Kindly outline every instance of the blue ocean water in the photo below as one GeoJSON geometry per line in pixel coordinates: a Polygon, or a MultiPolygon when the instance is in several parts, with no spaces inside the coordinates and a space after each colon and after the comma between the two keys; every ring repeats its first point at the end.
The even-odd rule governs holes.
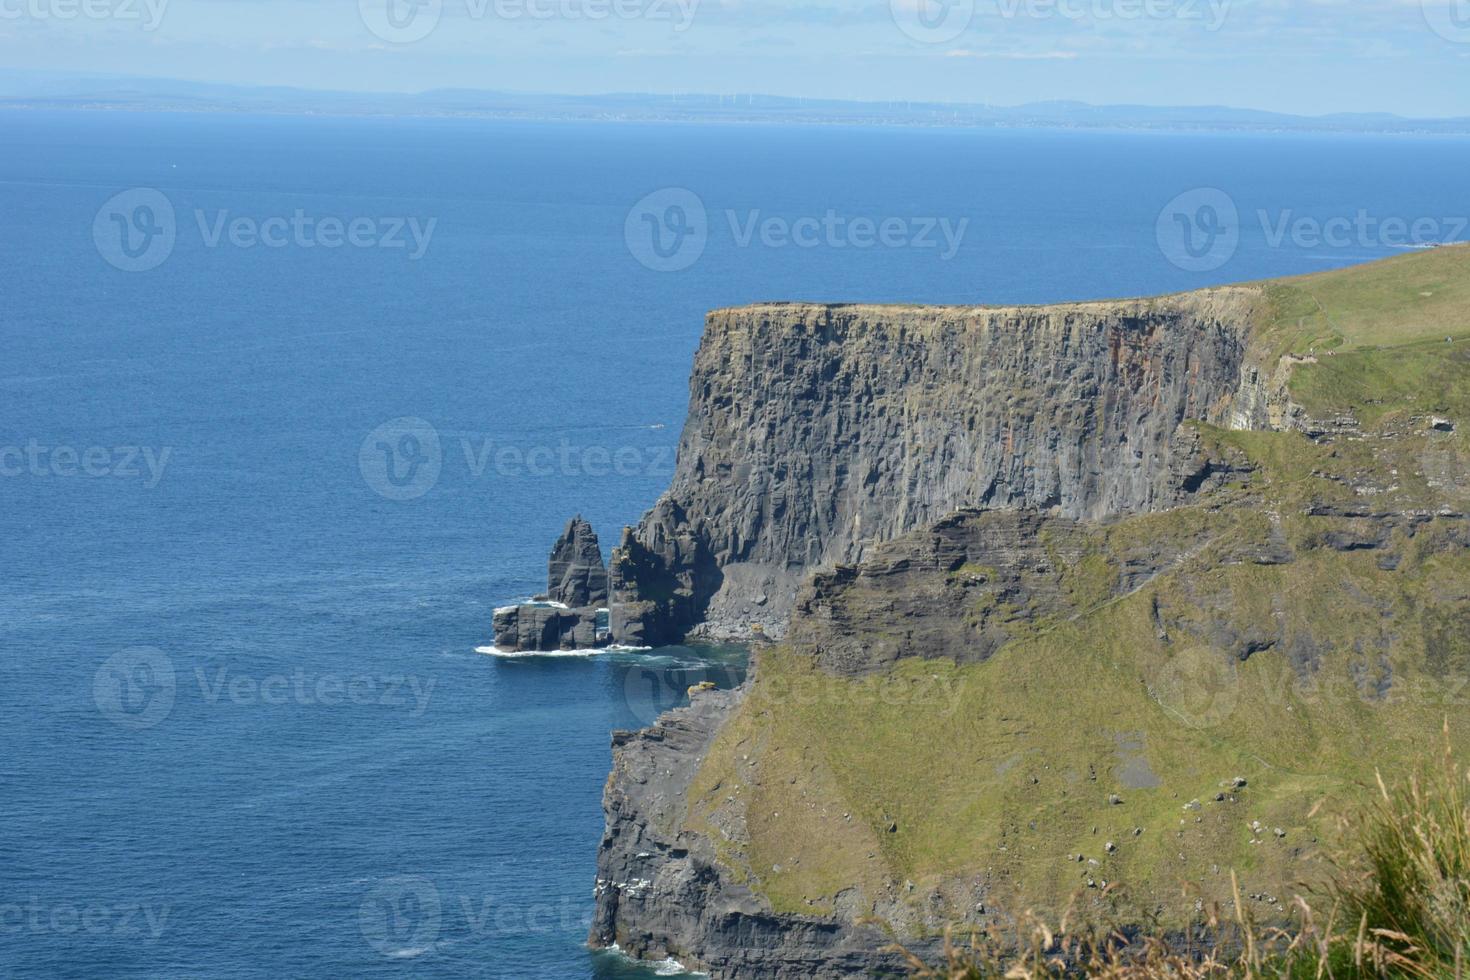
{"type": "Polygon", "coordinates": [[[611,729],[643,725],[697,679],[738,680],[740,653],[699,649],[511,660],[483,656],[492,608],[542,588],[547,546],[572,513],[588,516],[609,545],[666,487],[687,397],[687,373],[707,308],[768,299],[1004,303],[1131,295],[1314,270],[1394,253],[1409,243],[1381,222],[1418,223],[1419,237],[1462,237],[1469,141],[1449,139],[518,123],[0,111],[0,481],[0,975],[88,977],[465,976],[572,978],[647,974],[584,949],[611,729]],[[853,221],[898,221],[878,246],[853,221]],[[949,259],[938,226],[965,230],[949,259]]]}

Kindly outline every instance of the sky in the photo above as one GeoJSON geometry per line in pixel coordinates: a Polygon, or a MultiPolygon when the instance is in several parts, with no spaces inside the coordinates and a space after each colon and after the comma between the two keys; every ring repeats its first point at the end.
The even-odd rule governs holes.
{"type": "Polygon", "coordinates": [[[1059,99],[1105,104],[1226,105],[1314,115],[1337,112],[1390,112],[1416,117],[1470,116],[1470,0],[0,0],[0,68],[131,75],[250,85],[276,85],[352,91],[413,92],[449,87],[549,93],[749,93],[840,99],[1014,104],[1059,99]]]}

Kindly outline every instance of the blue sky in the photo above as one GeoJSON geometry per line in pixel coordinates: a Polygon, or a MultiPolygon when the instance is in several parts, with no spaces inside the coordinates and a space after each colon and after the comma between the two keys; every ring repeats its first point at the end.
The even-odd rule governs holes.
{"type": "Polygon", "coordinates": [[[1470,0],[784,0],[0,0],[0,67],[128,74],[242,84],[275,84],[360,91],[413,91],[449,87],[588,94],[610,92],[751,92],[831,98],[1017,103],[1052,99],[1175,105],[1220,104],[1303,113],[1387,111],[1419,116],[1470,115],[1470,0]]]}

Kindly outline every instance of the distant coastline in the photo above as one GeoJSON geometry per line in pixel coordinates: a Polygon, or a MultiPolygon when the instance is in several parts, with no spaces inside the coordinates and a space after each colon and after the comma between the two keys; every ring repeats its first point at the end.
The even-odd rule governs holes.
{"type": "Polygon", "coordinates": [[[367,117],[398,117],[543,122],[787,124],[830,126],[886,126],[912,128],[1061,129],[1153,132],[1296,133],[1398,135],[1470,135],[1470,118],[1413,119],[1385,113],[1304,116],[1220,106],[1181,107],[1128,105],[1096,106],[1079,102],[1042,102],[1009,107],[975,103],[865,102],[794,98],[753,94],[654,94],[563,95],[470,90],[437,90],[420,93],[358,93],[274,87],[229,86],[176,80],[0,71],[0,109],[190,112],[367,117]]]}

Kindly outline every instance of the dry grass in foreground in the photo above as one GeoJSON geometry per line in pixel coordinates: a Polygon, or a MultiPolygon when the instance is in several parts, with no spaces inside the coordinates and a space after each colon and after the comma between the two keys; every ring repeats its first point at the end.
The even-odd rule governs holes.
{"type": "Polygon", "coordinates": [[[1451,755],[1447,731],[1443,760],[1391,789],[1379,778],[1379,799],[1347,822],[1355,850],[1336,859],[1333,882],[1319,893],[1294,898],[1295,918],[1290,928],[1261,928],[1243,908],[1237,884],[1232,916],[1214,909],[1199,932],[1213,938],[1206,944],[1119,928],[1072,925],[1070,912],[1055,929],[1029,912],[1007,934],[995,929],[971,934],[969,944],[959,947],[946,938],[946,963],[928,965],[901,947],[892,947],[909,961],[914,978],[966,980],[1084,976],[1123,980],[1283,977],[1298,978],[1470,978],[1470,775],[1451,755]]]}

